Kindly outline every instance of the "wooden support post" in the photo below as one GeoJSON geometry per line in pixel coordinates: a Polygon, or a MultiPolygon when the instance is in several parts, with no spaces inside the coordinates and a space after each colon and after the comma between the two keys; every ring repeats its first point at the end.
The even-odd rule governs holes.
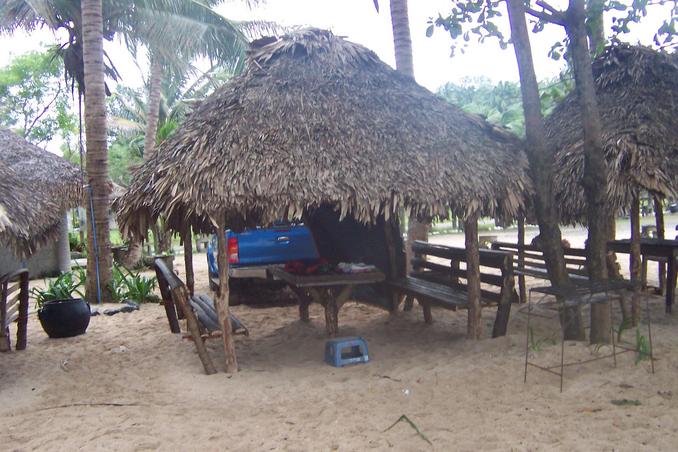
{"type": "Polygon", "coordinates": [[[497,307],[497,312],[492,333],[492,337],[494,338],[506,335],[510,316],[511,304],[515,296],[515,281],[514,277],[512,257],[506,256],[503,266],[501,270],[502,276],[501,298],[497,307]]]}
{"type": "Polygon", "coordinates": [[[195,295],[194,294],[194,279],[193,258],[192,254],[193,248],[191,226],[187,225],[183,235],[184,249],[185,270],[186,274],[186,284],[191,296],[195,295]]]}
{"type": "Polygon", "coordinates": [[[188,299],[189,295],[185,287],[181,286],[178,286],[171,290],[171,296],[175,304],[181,308],[185,314],[187,326],[196,347],[197,352],[205,370],[206,374],[211,375],[217,372],[211,359],[208,353],[205,345],[202,339],[199,324],[194,312],[191,308],[188,299]]]}
{"type": "MultiPolygon", "coordinates": [[[[518,268],[523,269],[525,265],[525,216],[518,217],[518,268]]],[[[526,284],[525,275],[521,274],[518,276],[519,290],[519,303],[527,303],[527,291],[526,284]]]]}
{"type": "MultiPolygon", "coordinates": [[[[395,280],[398,276],[396,256],[395,242],[391,228],[391,223],[384,218],[383,223],[384,237],[388,253],[388,271],[387,280],[395,280]]],[[[395,315],[398,311],[398,293],[394,289],[390,289],[392,302],[389,310],[390,314],[395,315]]]]}
{"type": "Polygon", "coordinates": [[[218,247],[219,293],[216,299],[216,307],[220,324],[222,329],[222,338],[224,347],[226,370],[229,373],[237,372],[238,368],[236,352],[233,337],[230,319],[229,306],[229,279],[227,246],[225,232],[225,212],[219,212],[217,231],[218,247]]]}
{"type": "MultiPolygon", "coordinates": [[[[665,239],[665,226],[663,210],[663,200],[656,196],[653,196],[656,225],[657,235],[657,239],[665,239]]],[[[658,264],[658,277],[660,294],[664,296],[666,292],[666,263],[661,260],[658,264]]]]}
{"type": "Polygon", "coordinates": [[[467,279],[468,311],[467,338],[472,339],[480,339],[482,335],[482,328],[480,298],[480,283],[479,254],[477,214],[473,214],[464,221],[465,244],[467,259],[467,279]]]}
{"type": "Polygon", "coordinates": [[[432,324],[433,322],[431,307],[429,303],[425,301],[424,300],[421,304],[424,316],[425,323],[428,324],[432,324]]]}
{"type": "Polygon", "coordinates": [[[639,194],[635,193],[633,197],[630,215],[631,231],[630,252],[630,260],[629,267],[630,277],[634,284],[631,307],[631,319],[633,327],[637,325],[640,317],[640,293],[641,275],[640,240],[640,205],[639,194]]]}
{"type": "Polygon", "coordinates": [[[19,314],[17,321],[17,340],[15,348],[17,350],[25,350],[27,345],[27,328],[29,305],[29,275],[27,271],[23,271],[20,275],[19,283],[20,287],[18,312],[19,314]]]}

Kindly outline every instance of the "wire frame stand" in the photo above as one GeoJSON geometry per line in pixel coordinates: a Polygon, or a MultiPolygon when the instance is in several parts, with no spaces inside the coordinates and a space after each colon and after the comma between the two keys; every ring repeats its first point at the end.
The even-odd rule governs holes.
{"type": "MultiPolygon", "coordinates": [[[[617,355],[628,352],[636,352],[637,350],[615,340],[615,333],[612,315],[612,309],[610,309],[610,330],[612,353],[584,360],[565,362],[565,332],[569,324],[562,324],[561,329],[560,360],[559,364],[544,366],[530,360],[529,352],[530,348],[530,330],[531,318],[534,316],[547,319],[551,319],[562,314],[566,308],[574,308],[617,300],[621,300],[621,290],[632,288],[634,283],[629,281],[614,280],[600,283],[589,283],[572,285],[567,287],[544,286],[529,288],[528,304],[518,311],[527,313],[527,319],[525,349],[524,383],[527,383],[527,373],[530,366],[552,374],[558,376],[560,380],[560,393],[563,389],[564,371],[565,367],[579,365],[608,358],[612,358],[615,368],[617,364],[617,355]],[[537,300],[533,302],[533,294],[538,294],[537,300]]],[[[646,312],[648,328],[649,353],[652,373],[655,374],[652,336],[652,325],[649,305],[649,301],[646,297],[646,312]]]]}

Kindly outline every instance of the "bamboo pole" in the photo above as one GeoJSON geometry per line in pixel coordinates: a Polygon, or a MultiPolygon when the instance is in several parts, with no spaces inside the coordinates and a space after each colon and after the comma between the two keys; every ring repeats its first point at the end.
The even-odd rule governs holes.
{"type": "Polygon", "coordinates": [[[478,227],[477,222],[478,218],[477,214],[474,214],[464,221],[465,244],[467,260],[467,284],[468,306],[467,338],[472,339],[480,339],[482,334],[482,328],[480,298],[480,281],[479,258],[478,227]]]}
{"type": "Polygon", "coordinates": [[[217,236],[219,253],[218,254],[219,286],[220,290],[217,296],[216,307],[220,324],[222,329],[222,338],[224,346],[225,359],[226,369],[227,373],[235,373],[238,369],[236,352],[232,332],[229,310],[229,286],[227,244],[225,233],[225,213],[221,212],[218,218],[217,236]]]}

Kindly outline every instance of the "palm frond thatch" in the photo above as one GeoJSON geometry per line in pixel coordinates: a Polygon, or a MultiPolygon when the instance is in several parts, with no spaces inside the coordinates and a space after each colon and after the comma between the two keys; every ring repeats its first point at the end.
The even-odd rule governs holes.
{"type": "MultiPolygon", "coordinates": [[[[602,121],[604,150],[608,169],[608,205],[612,214],[629,207],[633,194],[642,189],[662,197],[668,196],[675,197],[678,193],[678,130],[676,126],[678,115],[678,56],[644,47],[621,45],[610,46],[593,64],[598,103],[602,121]]],[[[580,111],[576,93],[572,92],[566,97],[546,120],[547,133],[556,150],[556,194],[561,210],[561,221],[568,223],[579,222],[585,220],[586,208],[584,190],[581,184],[584,168],[583,134],[580,111]]]]}
{"type": "Polygon", "coordinates": [[[0,242],[10,247],[18,257],[27,257],[43,244],[55,238],[58,233],[59,224],[68,209],[80,205],[81,195],[81,187],[78,169],[67,161],[32,144],[7,129],[0,129],[0,242]]]}
{"type": "Polygon", "coordinates": [[[176,133],[161,145],[156,155],[135,171],[128,192],[116,202],[119,224],[125,232],[142,235],[161,213],[175,230],[188,220],[200,231],[211,230],[218,215],[226,215],[230,224],[238,222],[266,224],[281,218],[297,218],[309,209],[328,204],[366,224],[381,215],[394,216],[400,207],[420,217],[448,216],[449,211],[462,218],[472,213],[511,216],[523,208],[523,195],[529,187],[527,164],[520,141],[508,131],[493,126],[480,117],[469,114],[439,98],[379,60],[373,52],[321,29],[302,29],[281,38],[266,38],[252,43],[245,73],[231,80],[197,106],[176,133]]]}

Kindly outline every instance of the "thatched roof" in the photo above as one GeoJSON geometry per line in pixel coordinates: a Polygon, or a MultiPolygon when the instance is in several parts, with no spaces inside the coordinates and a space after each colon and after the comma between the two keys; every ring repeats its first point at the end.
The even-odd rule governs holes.
{"type": "Polygon", "coordinates": [[[299,218],[303,212],[327,203],[362,222],[371,222],[384,213],[388,218],[402,207],[421,217],[448,216],[448,209],[461,218],[478,211],[490,215],[512,215],[522,208],[522,196],[528,184],[527,162],[517,137],[451,105],[383,63],[372,51],[323,30],[305,29],[281,38],[268,38],[253,42],[246,72],[228,82],[200,104],[173,136],[159,146],[155,156],[136,170],[127,193],[117,201],[118,220],[123,230],[143,235],[147,225],[161,213],[170,213],[170,226],[176,227],[187,217],[198,227],[213,228],[209,221],[225,213],[230,224],[243,218],[248,223],[266,224],[280,218],[299,218]]]}
{"type": "MultiPolygon", "coordinates": [[[[602,121],[604,149],[608,168],[608,200],[611,211],[616,213],[629,207],[633,193],[641,189],[663,197],[678,195],[678,56],[638,46],[616,45],[607,49],[594,63],[593,67],[599,108],[602,121]]],[[[584,160],[581,118],[576,93],[572,92],[566,97],[546,120],[547,133],[557,151],[556,162],[556,195],[561,206],[561,220],[565,222],[583,221],[586,207],[584,190],[580,183],[583,175],[584,160]]]]}
{"type": "Polygon", "coordinates": [[[29,143],[9,130],[0,129],[0,242],[10,247],[17,256],[24,257],[30,255],[41,245],[55,238],[58,233],[59,224],[68,209],[79,205],[80,195],[80,176],[77,168],[63,159],[29,143]]]}

